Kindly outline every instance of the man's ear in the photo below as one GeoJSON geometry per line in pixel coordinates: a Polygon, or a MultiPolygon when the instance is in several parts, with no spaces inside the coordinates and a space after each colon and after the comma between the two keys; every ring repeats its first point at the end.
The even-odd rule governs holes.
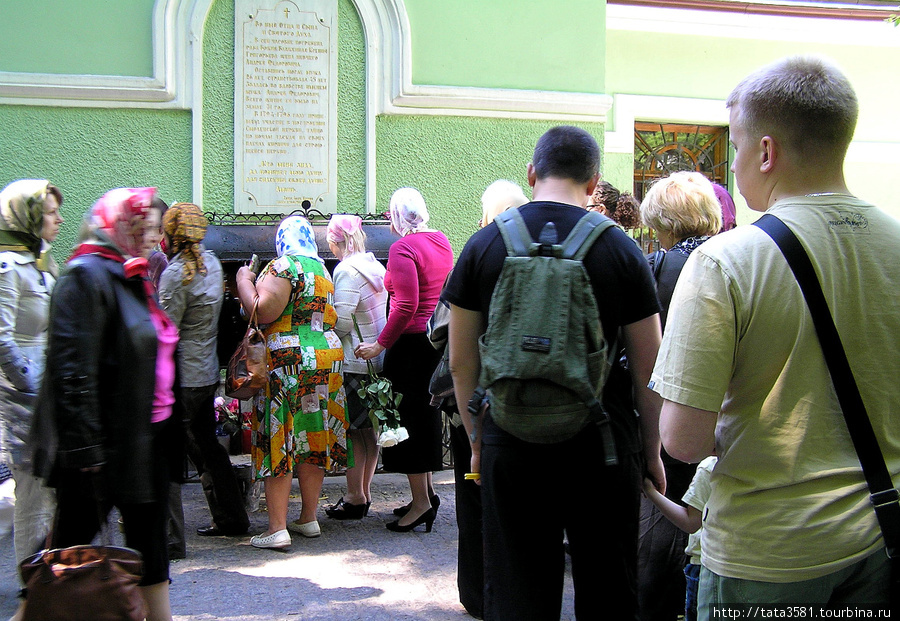
{"type": "Polygon", "coordinates": [[[761,138],[760,143],[760,171],[763,173],[769,173],[773,171],[777,161],[777,144],[774,138],[768,135],[761,138]]]}
{"type": "Polygon", "coordinates": [[[592,196],[601,178],[601,174],[599,172],[594,175],[590,179],[586,188],[587,192],[586,193],[589,197],[592,196]]]}
{"type": "Polygon", "coordinates": [[[535,169],[533,163],[529,162],[526,168],[527,178],[528,183],[531,188],[534,188],[535,183],[537,179],[535,169]]]}

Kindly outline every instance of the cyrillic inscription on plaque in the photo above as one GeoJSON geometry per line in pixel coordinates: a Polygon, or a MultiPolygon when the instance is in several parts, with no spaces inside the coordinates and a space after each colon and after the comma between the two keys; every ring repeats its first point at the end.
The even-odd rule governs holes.
{"type": "Polygon", "coordinates": [[[327,213],[336,210],[337,29],[336,0],[301,0],[295,1],[236,0],[235,62],[235,209],[237,213],[287,213],[302,207],[311,207],[327,213]]]}

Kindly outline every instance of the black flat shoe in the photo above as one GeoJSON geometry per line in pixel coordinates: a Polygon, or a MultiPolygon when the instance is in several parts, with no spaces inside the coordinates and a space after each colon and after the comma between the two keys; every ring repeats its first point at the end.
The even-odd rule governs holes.
{"type": "MultiPolygon", "coordinates": [[[[406,505],[394,509],[393,512],[394,515],[400,517],[404,516],[409,510],[411,506],[412,502],[411,502],[406,505]]],[[[441,503],[439,496],[435,494],[430,497],[431,507],[436,513],[441,503]]]]}
{"type": "Polygon", "coordinates": [[[398,520],[393,521],[386,524],[386,528],[394,532],[410,532],[420,525],[425,524],[426,528],[425,532],[430,534],[435,518],[435,509],[430,508],[409,525],[401,526],[398,520]]]}
{"type": "Polygon", "coordinates": [[[247,528],[241,531],[235,530],[227,530],[221,529],[216,526],[207,526],[197,528],[197,534],[200,536],[230,536],[234,537],[239,536],[244,536],[247,532],[247,528]]]}
{"type": "Polygon", "coordinates": [[[330,518],[338,520],[355,520],[362,519],[368,512],[369,503],[361,504],[352,504],[345,502],[342,497],[336,504],[325,510],[326,515],[330,518]]]}

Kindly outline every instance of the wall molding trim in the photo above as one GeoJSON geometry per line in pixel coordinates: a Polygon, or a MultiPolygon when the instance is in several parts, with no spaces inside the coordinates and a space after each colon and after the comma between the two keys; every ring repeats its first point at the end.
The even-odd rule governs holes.
{"type": "Polygon", "coordinates": [[[744,0],[608,0],[608,4],[629,5],[656,8],[675,8],[737,13],[780,16],[815,17],[834,19],[844,19],[874,21],[883,21],[897,11],[896,7],[883,2],[838,2],[826,0],[817,2],[779,1],[780,2],[762,1],[748,2],[744,0]]]}
{"type": "MultiPolygon", "coordinates": [[[[412,84],[410,28],[403,0],[352,0],[361,18],[367,45],[367,106],[378,114],[407,115],[440,115],[604,122],[613,100],[605,94],[571,93],[412,84]]],[[[153,75],[148,77],[0,72],[0,104],[118,108],[132,107],[190,109],[196,105],[194,98],[203,68],[196,63],[198,41],[202,41],[202,25],[212,5],[211,0],[155,0],[152,23],[153,75]]]]}
{"type": "Polygon", "coordinates": [[[583,121],[604,123],[613,99],[606,94],[572,93],[526,90],[412,84],[411,31],[403,0],[353,0],[361,17],[367,41],[367,73],[368,89],[377,114],[396,115],[428,115],[583,121]]]}
{"type": "MultiPolygon", "coordinates": [[[[897,28],[880,17],[874,20],[828,17],[812,14],[799,15],[791,14],[742,12],[702,9],[698,3],[673,9],[674,2],[660,3],[668,6],[651,6],[650,2],[613,2],[607,5],[607,31],[621,31],[674,34],[703,37],[715,36],[721,38],[746,39],[761,41],[783,41],[825,44],[837,42],[877,48],[900,47],[897,28]]],[[[718,4],[706,1],[705,5],[718,4]]]]}

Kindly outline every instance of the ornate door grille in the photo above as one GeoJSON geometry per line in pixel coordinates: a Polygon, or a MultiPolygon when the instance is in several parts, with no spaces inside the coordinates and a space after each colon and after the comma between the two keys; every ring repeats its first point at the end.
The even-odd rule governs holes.
{"type": "Polygon", "coordinates": [[[726,185],[726,177],[729,167],[728,132],[727,127],[657,123],[635,122],[634,195],[638,200],[642,200],[648,187],[657,179],[678,171],[699,171],[716,184],[726,185]]]}

